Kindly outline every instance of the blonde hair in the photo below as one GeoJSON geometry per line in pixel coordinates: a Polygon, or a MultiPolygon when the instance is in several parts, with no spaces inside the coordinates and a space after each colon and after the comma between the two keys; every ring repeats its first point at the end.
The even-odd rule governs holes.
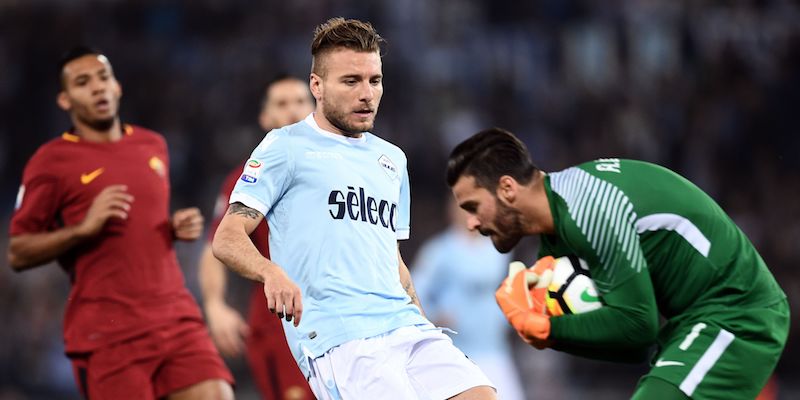
{"type": "Polygon", "coordinates": [[[332,18],[316,27],[313,40],[311,44],[312,64],[312,72],[318,75],[324,74],[319,58],[326,53],[337,48],[344,48],[362,52],[380,52],[380,46],[385,42],[370,23],[354,19],[350,19],[346,20],[340,17],[332,18]]]}

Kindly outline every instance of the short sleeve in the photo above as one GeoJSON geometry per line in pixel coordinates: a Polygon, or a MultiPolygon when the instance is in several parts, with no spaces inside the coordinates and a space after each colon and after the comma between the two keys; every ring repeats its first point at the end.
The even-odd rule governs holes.
{"type": "Polygon", "coordinates": [[[272,133],[267,135],[252,153],[250,158],[245,164],[242,172],[231,194],[229,204],[239,202],[258,211],[265,216],[286,191],[291,181],[294,167],[293,157],[291,153],[289,138],[272,133]]]}
{"type": "Polygon", "coordinates": [[[58,177],[48,173],[52,168],[46,168],[37,162],[38,157],[34,155],[27,165],[23,174],[23,180],[16,199],[15,210],[10,223],[10,235],[44,232],[55,227],[60,199],[58,177]]]}

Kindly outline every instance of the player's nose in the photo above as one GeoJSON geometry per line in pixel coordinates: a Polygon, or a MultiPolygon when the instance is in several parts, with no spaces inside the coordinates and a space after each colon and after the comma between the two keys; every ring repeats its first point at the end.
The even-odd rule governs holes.
{"type": "Polygon", "coordinates": [[[375,90],[373,86],[367,81],[361,82],[359,93],[359,100],[369,102],[373,100],[375,96],[375,90]]]}
{"type": "Polygon", "coordinates": [[[104,93],[108,87],[108,85],[106,82],[96,79],[92,81],[90,88],[93,94],[95,95],[104,93]]]}
{"type": "Polygon", "coordinates": [[[478,229],[480,227],[480,223],[479,219],[475,216],[470,214],[467,218],[467,227],[470,231],[474,231],[478,229]]]}

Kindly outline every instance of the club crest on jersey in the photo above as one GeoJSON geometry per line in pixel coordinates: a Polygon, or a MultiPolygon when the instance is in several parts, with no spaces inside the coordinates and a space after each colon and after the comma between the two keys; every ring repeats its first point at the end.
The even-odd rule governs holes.
{"type": "Polygon", "coordinates": [[[396,180],[399,176],[397,168],[395,164],[391,160],[388,156],[383,155],[379,158],[378,162],[384,171],[391,180],[396,180]]]}
{"type": "Polygon", "coordinates": [[[149,167],[155,171],[160,177],[164,178],[166,175],[166,170],[164,162],[157,157],[152,155],[148,162],[149,167]]]}

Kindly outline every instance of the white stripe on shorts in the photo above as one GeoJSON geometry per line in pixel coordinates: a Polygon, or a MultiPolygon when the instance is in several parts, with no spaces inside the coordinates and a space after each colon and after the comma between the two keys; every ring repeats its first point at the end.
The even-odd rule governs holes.
{"type": "Polygon", "coordinates": [[[679,387],[686,395],[691,397],[697,386],[704,378],[707,373],[713,366],[734,339],[735,335],[721,328],[720,332],[710,346],[702,356],[683,381],[679,387]]]}

